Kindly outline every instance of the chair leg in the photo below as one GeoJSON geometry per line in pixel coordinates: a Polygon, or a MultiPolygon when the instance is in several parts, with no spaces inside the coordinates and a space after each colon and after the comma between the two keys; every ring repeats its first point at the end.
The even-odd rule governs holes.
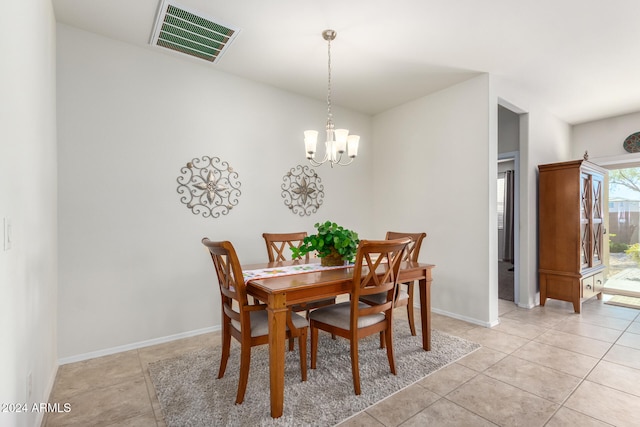
{"type": "Polygon", "coordinates": [[[218,376],[217,378],[219,379],[223,377],[226,370],[227,363],[229,356],[230,352],[230,348],[231,336],[227,319],[223,319],[223,326],[222,335],[223,333],[222,342],[222,351],[219,370],[218,376]]]}
{"type": "Polygon", "coordinates": [[[388,328],[384,333],[386,341],[387,353],[388,361],[389,359],[390,370],[392,374],[396,375],[396,368],[392,340],[392,326],[390,321],[388,328]]]}
{"type": "Polygon", "coordinates": [[[238,388],[236,402],[234,403],[239,404],[243,402],[246,389],[248,381],[248,377],[250,365],[251,349],[250,345],[249,344],[241,346],[241,351],[240,370],[238,388]]]}
{"type": "Polygon", "coordinates": [[[414,315],[414,311],[413,304],[410,302],[407,308],[408,319],[411,333],[412,336],[416,336],[416,332],[414,315]]]}
{"type": "MultiPolygon", "coordinates": [[[[289,340],[289,346],[288,350],[290,351],[293,351],[294,349],[294,339],[292,336],[289,340]]],[[[309,316],[310,310],[306,310],[306,317],[308,320],[309,316]]]]}
{"type": "Polygon", "coordinates": [[[317,354],[318,340],[318,329],[311,326],[311,369],[316,369],[317,354]]]}
{"type": "Polygon", "coordinates": [[[358,349],[358,341],[352,337],[350,344],[350,348],[352,367],[352,373],[354,386],[354,390],[356,395],[361,395],[360,378],[359,372],[358,349]]]}
{"type": "Polygon", "coordinates": [[[409,295],[407,308],[409,325],[412,336],[416,336],[416,332],[414,314],[414,298],[413,294],[414,289],[413,282],[411,282],[408,287],[408,293],[409,295]]]}
{"type": "Polygon", "coordinates": [[[307,381],[307,353],[306,349],[307,345],[307,341],[308,327],[305,327],[300,330],[299,341],[300,360],[301,374],[301,381],[307,381]]]}
{"type": "Polygon", "coordinates": [[[385,342],[384,333],[382,330],[379,334],[380,338],[380,347],[381,349],[385,348],[385,342]]]}

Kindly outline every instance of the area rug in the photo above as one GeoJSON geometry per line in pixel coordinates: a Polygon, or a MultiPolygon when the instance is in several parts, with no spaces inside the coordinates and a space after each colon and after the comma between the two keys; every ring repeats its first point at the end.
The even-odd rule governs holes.
{"type": "Polygon", "coordinates": [[[216,380],[221,350],[219,346],[199,350],[174,358],[151,363],[149,371],[167,426],[172,427],[195,426],[332,426],[364,410],[379,401],[414,383],[428,375],[478,349],[481,345],[432,329],[432,351],[422,351],[420,336],[410,336],[407,324],[394,327],[394,344],[397,372],[395,376],[390,373],[385,350],[379,348],[379,338],[376,334],[360,341],[360,366],[362,395],[354,395],[348,341],[340,338],[332,340],[329,334],[320,331],[317,369],[308,371],[308,381],[300,382],[299,354],[298,350],[286,353],[284,415],[274,420],[270,416],[268,346],[259,346],[252,349],[250,373],[244,403],[235,405],[239,371],[239,346],[234,340],[225,376],[216,380]]]}
{"type": "Polygon", "coordinates": [[[615,295],[608,300],[604,302],[607,304],[637,309],[640,309],[640,298],[633,297],[621,295],[615,295]]]}

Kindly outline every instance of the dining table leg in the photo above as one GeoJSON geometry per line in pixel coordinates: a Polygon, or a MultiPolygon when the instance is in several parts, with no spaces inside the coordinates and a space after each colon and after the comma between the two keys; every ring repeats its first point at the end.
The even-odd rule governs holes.
{"type": "Polygon", "coordinates": [[[431,277],[431,269],[426,269],[425,278],[419,280],[420,301],[421,319],[421,325],[423,344],[423,349],[427,351],[431,351],[431,305],[430,290],[432,278],[431,277]]]}
{"type": "Polygon", "coordinates": [[[269,358],[270,380],[270,392],[271,414],[272,418],[278,418],[282,416],[284,403],[284,384],[286,325],[286,317],[287,311],[285,295],[279,294],[273,294],[269,296],[267,305],[269,336],[269,358]]]}

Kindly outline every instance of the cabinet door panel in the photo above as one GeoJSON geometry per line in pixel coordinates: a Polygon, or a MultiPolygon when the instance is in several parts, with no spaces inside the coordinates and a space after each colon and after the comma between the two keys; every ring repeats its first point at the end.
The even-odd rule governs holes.
{"type": "Polygon", "coordinates": [[[603,218],[603,176],[595,174],[591,177],[592,193],[591,214],[592,226],[592,255],[591,266],[598,266],[603,264],[603,229],[604,225],[603,218]]]}
{"type": "Polygon", "coordinates": [[[592,205],[591,175],[581,171],[581,177],[580,194],[581,192],[580,217],[580,268],[585,269],[591,267],[592,252],[593,254],[592,243],[593,242],[592,235],[591,215],[592,205]]]}

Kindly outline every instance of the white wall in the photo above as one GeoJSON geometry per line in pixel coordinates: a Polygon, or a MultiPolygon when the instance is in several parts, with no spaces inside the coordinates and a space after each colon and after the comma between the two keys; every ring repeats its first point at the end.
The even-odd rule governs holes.
{"type": "Polygon", "coordinates": [[[537,164],[571,159],[571,128],[534,101],[534,97],[507,81],[484,75],[380,114],[374,118],[335,108],[336,125],[344,123],[363,137],[360,156],[350,168],[319,168],[327,196],[319,214],[302,218],[289,213],[279,194],[283,175],[293,166],[303,164],[301,134],[305,128],[321,129],[325,120],[325,104],[222,73],[210,65],[188,61],[148,48],[138,48],[59,24],[58,44],[60,293],[59,303],[60,355],[63,359],[81,358],[124,346],[219,325],[219,301],[212,268],[199,243],[202,236],[233,240],[244,263],[264,261],[263,231],[311,230],[314,222],[332,219],[358,231],[362,237],[381,238],[388,229],[428,232],[421,259],[436,264],[433,298],[433,309],[485,325],[497,322],[497,242],[495,205],[498,100],[509,102],[521,115],[520,248],[522,259],[518,305],[532,307],[537,299],[537,164]],[[185,162],[203,155],[218,156],[229,162],[240,175],[242,194],[239,204],[229,215],[213,220],[193,215],[179,201],[176,179],[185,162]],[[373,188],[391,191],[392,202],[370,202],[373,188]]]}
{"type": "MultiPolygon", "coordinates": [[[[56,223],[57,217],[55,75],[55,21],[50,1],[24,0],[4,3],[0,20],[0,51],[3,55],[0,70],[0,355],[0,404],[29,403],[46,402],[56,373],[56,338],[57,246],[56,223]],[[12,226],[12,248],[4,252],[2,218],[8,218],[12,226]],[[31,372],[31,394],[27,381],[31,372]]],[[[36,412],[19,413],[1,411],[0,426],[30,426],[39,424],[43,415],[36,412]]]]}
{"type": "MultiPolygon", "coordinates": [[[[490,270],[496,264],[495,225],[489,228],[491,214],[495,218],[495,185],[497,154],[497,136],[490,137],[489,76],[483,75],[385,112],[374,117],[374,131],[375,145],[373,182],[378,194],[375,206],[377,234],[382,237],[387,229],[398,231],[425,231],[428,235],[424,242],[420,260],[435,264],[432,294],[432,307],[434,311],[450,314],[480,323],[490,324],[498,318],[490,313],[490,270]]],[[[497,271],[496,276],[496,305],[497,301],[497,271]]]]}
{"type": "Polygon", "coordinates": [[[219,293],[211,261],[200,242],[202,237],[233,241],[244,264],[267,260],[262,232],[313,231],[313,223],[330,219],[355,230],[363,237],[371,237],[372,220],[369,197],[371,187],[372,137],[370,117],[338,108],[333,109],[336,125],[345,125],[362,136],[359,156],[349,168],[323,166],[317,170],[325,187],[324,203],[316,215],[303,217],[292,214],[284,204],[280,188],[285,174],[294,166],[305,163],[302,132],[310,127],[322,131],[326,121],[326,104],[222,73],[209,64],[189,61],[156,50],[136,47],[58,24],[59,195],[60,273],[59,312],[59,355],[68,361],[106,350],[219,325],[219,293]],[[193,215],[179,200],[177,178],[186,162],[203,155],[218,156],[238,171],[242,194],[237,205],[229,214],[216,219],[193,215]]]}
{"type": "Polygon", "coordinates": [[[640,163],[640,153],[629,153],[623,149],[623,141],[630,135],[640,131],[640,112],[580,124],[573,126],[572,151],[575,158],[581,158],[585,151],[588,151],[590,160],[601,165],[623,168],[627,163],[640,163]]]}

